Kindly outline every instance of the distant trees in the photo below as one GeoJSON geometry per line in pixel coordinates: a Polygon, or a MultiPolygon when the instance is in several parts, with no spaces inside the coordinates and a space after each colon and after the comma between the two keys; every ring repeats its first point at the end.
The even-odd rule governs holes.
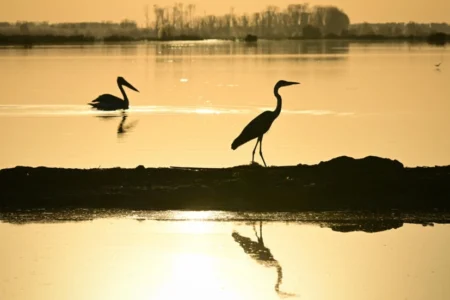
{"type": "Polygon", "coordinates": [[[323,27],[324,34],[329,35],[329,34],[340,35],[347,30],[350,24],[350,20],[348,16],[341,10],[335,7],[327,7],[325,10],[325,15],[323,27]]]}
{"type": "Polygon", "coordinates": [[[255,35],[259,38],[304,38],[308,39],[327,38],[403,38],[407,39],[424,38],[432,34],[440,33],[450,34],[450,26],[445,23],[437,23],[421,24],[413,22],[405,23],[368,23],[350,24],[350,19],[345,12],[334,6],[311,6],[307,3],[301,4],[291,4],[284,8],[271,5],[261,11],[247,14],[237,15],[232,7],[224,15],[196,14],[196,4],[184,4],[179,2],[171,6],[145,5],[143,9],[145,20],[145,24],[141,29],[134,20],[124,20],[118,23],[106,22],[91,22],[51,24],[47,22],[18,22],[14,23],[0,22],[0,35],[4,36],[21,35],[39,36],[48,35],[71,36],[76,35],[88,37],[92,39],[112,41],[141,39],[153,39],[168,40],[172,39],[215,38],[227,39],[232,38],[242,38],[248,35],[255,35]]]}
{"type": "Polygon", "coordinates": [[[450,25],[446,23],[429,23],[423,24],[412,22],[406,23],[364,23],[352,24],[349,26],[348,35],[353,36],[363,36],[376,35],[386,37],[425,37],[431,34],[439,32],[450,34],[450,25]]]}
{"type": "Polygon", "coordinates": [[[311,25],[306,25],[302,30],[302,36],[307,39],[317,39],[322,37],[322,35],[320,29],[311,25]]]}
{"type": "Polygon", "coordinates": [[[160,38],[166,38],[185,35],[194,35],[206,38],[224,38],[241,37],[249,34],[253,34],[265,38],[282,38],[303,37],[304,27],[307,27],[306,32],[310,32],[311,26],[314,27],[313,31],[320,32],[319,36],[323,34],[331,34],[340,35],[348,29],[350,23],[349,18],[342,10],[332,6],[317,6],[311,7],[307,4],[292,4],[283,9],[272,5],[267,7],[265,10],[251,14],[236,15],[232,7],[228,13],[220,16],[211,15],[195,16],[196,7],[194,4],[184,5],[181,3],[176,3],[171,7],[161,7],[155,5],[153,10],[155,19],[153,26],[153,36],[160,38]]]}

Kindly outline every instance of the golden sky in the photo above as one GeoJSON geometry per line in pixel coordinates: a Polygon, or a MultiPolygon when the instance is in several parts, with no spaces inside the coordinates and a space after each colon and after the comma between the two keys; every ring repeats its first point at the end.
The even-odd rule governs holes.
{"type": "MultiPolygon", "coordinates": [[[[420,22],[450,22],[450,0],[431,0],[427,1],[409,0],[378,0],[374,1],[348,0],[320,0],[304,1],[282,0],[241,0],[221,1],[194,0],[190,1],[179,1],[185,4],[191,3],[197,5],[197,14],[209,13],[214,14],[220,14],[228,11],[232,5],[236,13],[251,12],[262,10],[266,6],[275,4],[279,7],[284,7],[290,4],[307,2],[311,5],[334,5],[343,9],[349,16],[352,23],[365,22],[388,22],[392,21],[399,22],[415,21],[420,22]]],[[[177,1],[159,0],[154,1],[142,0],[116,1],[105,0],[2,0],[0,4],[0,21],[14,22],[19,20],[32,21],[67,22],[90,21],[119,21],[126,18],[135,20],[140,24],[144,24],[144,8],[147,4],[152,8],[154,4],[165,6],[170,5],[177,1]]]]}

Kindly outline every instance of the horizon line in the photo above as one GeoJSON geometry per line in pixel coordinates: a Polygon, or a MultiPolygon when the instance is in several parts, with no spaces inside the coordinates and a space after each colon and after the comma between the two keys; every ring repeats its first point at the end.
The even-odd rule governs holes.
{"type": "MultiPolygon", "coordinates": [[[[136,20],[125,18],[119,21],[107,20],[95,20],[97,21],[92,20],[88,21],[89,20],[71,21],[59,21],[37,20],[18,20],[12,21],[0,20],[0,24],[3,23],[13,24],[22,23],[46,23],[50,25],[67,24],[80,24],[87,23],[110,24],[119,24],[126,21],[130,22],[134,22],[138,28],[146,28],[145,21],[139,23],[136,20]]],[[[411,23],[422,24],[441,24],[450,25],[450,21],[416,21],[410,20],[408,21],[387,21],[383,22],[379,21],[373,22],[375,21],[370,21],[350,22],[349,26],[356,25],[364,24],[366,23],[371,25],[382,24],[406,24],[411,23]]],[[[153,20],[151,23],[152,24],[156,23],[153,20]]],[[[216,16],[221,16],[219,15],[213,15],[216,16]]]]}

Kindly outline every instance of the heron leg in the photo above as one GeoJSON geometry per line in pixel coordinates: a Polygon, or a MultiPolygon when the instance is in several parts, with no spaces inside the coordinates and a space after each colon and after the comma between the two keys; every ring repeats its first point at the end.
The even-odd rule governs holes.
{"type": "Polygon", "coordinates": [[[255,235],[258,240],[259,240],[258,234],[255,226],[255,223],[253,223],[253,230],[255,235]]]}
{"type": "Polygon", "coordinates": [[[259,140],[260,146],[260,152],[259,152],[262,159],[264,163],[265,167],[267,167],[266,163],[263,156],[262,149],[262,142],[263,136],[262,136],[257,140],[259,140]]]}
{"type": "Polygon", "coordinates": [[[262,220],[260,220],[260,240],[262,244],[264,244],[263,240],[262,227],[262,220]]]}
{"type": "Polygon", "coordinates": [[[257,146],[260,141],[260,138],[258,138],[255,146],[252,153],[252,163],[254,163],[254,157],[257,146]]]}

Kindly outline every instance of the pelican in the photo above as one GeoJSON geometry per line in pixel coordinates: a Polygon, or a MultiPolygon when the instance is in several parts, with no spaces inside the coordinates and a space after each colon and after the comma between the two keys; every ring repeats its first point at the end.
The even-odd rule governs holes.
{"type": "Polygon", "coordinates": [[[122,77],[117,77],[117,83],[121,92],[124,98],[122,99],[110,94],[103,94],[98,97],[94,100],[88,104],[94,108],[98,110],[110,111],[122,109],[125,110],[129,108],[129,101],[127,96],[122,86],[125,86],[137,92],[140,92],[122,77]]]}
{"type": "Polygon", "coordinates": [[[277,105],[275,111],[265,111],[258,116],[254,119],[245,127],[241,133],[233,142],[231,146],[232,150],[234,150],[251,140],[257,138],[257,141],[252,153],[252,163],[254,163],[254,158],[255,152],[259,142],[260,148],[260,155],[263,161],[265,166],[267,166],[262,153],[262,142],[264,134],[269,130],[271,126],[274,121],[279,115],[281,111],[282,105],[282,99],[278,92],[279,88],[292,85],[299,84],[299,82],[292,82],[283,80],[279,80],[274,87],[274,94],[277,99],[277,105]]]}

